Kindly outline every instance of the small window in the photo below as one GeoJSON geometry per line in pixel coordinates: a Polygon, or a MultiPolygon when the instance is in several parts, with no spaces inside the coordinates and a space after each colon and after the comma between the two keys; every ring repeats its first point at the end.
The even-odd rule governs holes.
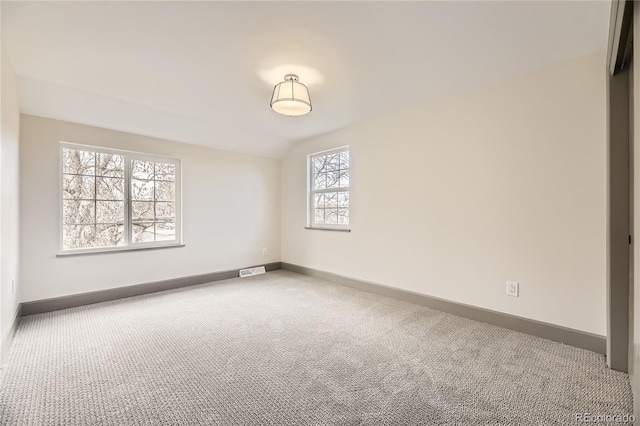
{"type": "Polygon", "coordinates": [[[61,252],[99,251],[174,245],[180,244],[180,160],[109,149],[62,143],[61,148],[61,211],[61,252]]]}
{"type": "Polygon", "coordinates": [[[308,155],[309,171],[309,177],[308,226],[312,228],[329,229],[349,229],[349,147],[344,147],[338,149],[308,155]]]}

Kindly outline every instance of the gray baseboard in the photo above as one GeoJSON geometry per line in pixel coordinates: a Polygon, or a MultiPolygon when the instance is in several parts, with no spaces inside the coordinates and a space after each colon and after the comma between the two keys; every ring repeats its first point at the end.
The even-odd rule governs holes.
{"type": "MultiPolygon", "coordinates": [[[[606,354],[606,337],[569,328],[446,300],[388,286],[354,279],[331,273],[284,262],[275,262],[264,265],[267,271],[282,269],[322,279],[361,290],[417,304],[463,317],[491,324],[600,353],[606,354]]],[[[9,336],[3,339],[1,347],[2,361],[4,359],[20,316],[30,315],[151,293],[238,277],[239,269],[198,275],[86,293],[23,303],[19,307],[9,336]]]]}
{"type": "Polygon", "coordinates": [[[6,335],[1,337],[0,346],[0,367],[4,366],[5,364],[8,353],[10,347],[18,324],[20,320],[21,314],[22,305],[18,304],[13,318],[11,327],[6,335]]]}
{"type": "MultiPolygon", "coordinates": [[[[151,293],[179,288],[194,285],[234,278],[239,276],[239,269],[210,273],[166,280],[123,287],[66,296],[27,302],[22,303],[22,315],[25,316],[91,304],[114,300],[151,293]]],[[[267,271],[281,269],[280,262],[274,262],[264,265],[267,271]]]]}
{"type": "Polygon", "coordinates": [[[525,318],[425,295],[380,284],[362,281],[327,272],[289,263],[281,262],[281,268],[290,271],[322,279],[365,291],[417,304],[448,313],[536,336],[596,352],[602,354],[606,354],[606,337],[552,324],[525,318]]]}

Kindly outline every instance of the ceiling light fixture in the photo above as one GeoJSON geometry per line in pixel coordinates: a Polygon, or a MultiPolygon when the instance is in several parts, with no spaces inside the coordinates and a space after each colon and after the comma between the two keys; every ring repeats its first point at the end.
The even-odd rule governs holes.
{"type": "Polygon", "coordinates": [[[289,116],[300,116],[309,113],[312,109],[308,89],[304,84],[300,83],[297,75],[293,74],[286,74],[283,82],[278,83],[274,88],[270,105],[273,110],[278,113],[289,116]]]}

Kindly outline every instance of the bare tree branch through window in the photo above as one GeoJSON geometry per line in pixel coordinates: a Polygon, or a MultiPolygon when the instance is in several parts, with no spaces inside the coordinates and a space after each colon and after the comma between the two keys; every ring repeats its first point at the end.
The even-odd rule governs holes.
{"type": "Polygon", "coordinates": [[[62,250],[112,248],[145,243],[177,241],[177,168],[179,164],[175,159],[166,161],[139,159],[128,153],[94,151],[90,148],[62,146],[62,250]]]}
{"type": "Polygon", "coordinates": [[[346,227],[349,225],[349,180],[350,168],[348,147],[335,150],[311,155],[309,159],[311,176],[310,189],[310,226],[346,227]]]}

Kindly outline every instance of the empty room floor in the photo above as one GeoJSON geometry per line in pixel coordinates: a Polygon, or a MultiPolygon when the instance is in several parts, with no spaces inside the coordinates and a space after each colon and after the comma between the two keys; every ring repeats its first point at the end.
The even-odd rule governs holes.
{"type": "Polygon", "coordinates": [[[0,423],[4,425],[278,425],[409,424],[442,425],[575,425],[575,413],[631,414],[632,396],[628,375],[606,369],[603,355],[286,271],[281,270],[250,278],[229,280],[21,318],[6,365],[0,376],[0,423]]]}

